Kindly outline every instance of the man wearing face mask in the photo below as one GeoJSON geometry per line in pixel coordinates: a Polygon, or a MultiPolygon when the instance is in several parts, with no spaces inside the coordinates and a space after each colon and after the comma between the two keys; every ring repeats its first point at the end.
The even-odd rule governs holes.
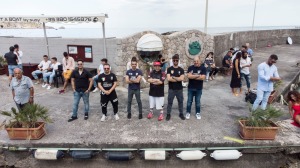
{"type": "Polygon", "coordinates": [[[240,59],[241,75],[241,79],[245,79],[247,85],[248,93],[250,92],[250,85],[251,79],[250,70],[249,70],[252,65],[251,59],[248,56],[247,52],[243,51],[242,52],[242,59],[240,59]]]}
{"type": "Polygon", "coordinates": [[[252,109],[253,111],[257,109],[260,103],[261,102],[262,102],[261,107],[261,109],[265,110],[266,108],[268,99],[270,95],[273,90],[273,83],[277,81],[281,80],[279,76],[277,68],[274,64],[276,63],[278,59],[277,55],[273,54],[272,54],[267,61],[262,63],[258,65],[258,74],[257,93],[257,97],[253,105],[252,109]]]}

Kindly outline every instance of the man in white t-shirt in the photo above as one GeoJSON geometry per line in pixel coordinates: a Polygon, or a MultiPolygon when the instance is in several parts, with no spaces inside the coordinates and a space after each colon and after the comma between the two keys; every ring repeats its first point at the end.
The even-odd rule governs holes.
{"type": "MultiPolygon", "coordinates": [[[[36,81],[35,84],[39,84],[39,77],[36,75],[42,74],[48,72],[48,68],[50,67],[51,62],[52,61],[48,60],[48,56],[46,54],[45,56],[44,54],[43,59],[38,66],[38,70],[33,71],[32,74],[32,75],[36,81]]],[[[43,86],[47,84],[44,81],[43,86]]]]}
{"type": "Polygon", "coordinates": [[[20,45],[16,44],[14,46],[15,50],[14,48],[14,54],[16,54],[18,58],[18,69],[19,67],[22,71],[23,70],[22,63],[23,52],[20,50],[19,51],[19,46],[20,45]]]}
{"type": "Polygon", "coordinates": [[[55,76],[57,69],[58,71],[58,66],[62,64],[59,62],[57,62],[57,58],[56,57],[52,57],[51,59],[51,63],[49,69],[48,67],[48,72],[44,73],[43,72],[43,77],[44,83],[48,83],[48,84],[41,86],[46,88],[46,86],[48,90],[51,89],[51,86],[53,82],[53,80],[55,76]],[[48,76],[49,78],[49,84],[48,81],[48,76]]]}
{"type": "Polygon", "coordinates": [[[242,58],[240,59],[241,75],[241,79],[243,79],[244,78],[246,82],[248,90],[249,93],[250,91],[250,85],[251,81],[250,68],[252,64],[251,60],[248,56],[248,53],[246,51],[242,51],[242,58]]]}

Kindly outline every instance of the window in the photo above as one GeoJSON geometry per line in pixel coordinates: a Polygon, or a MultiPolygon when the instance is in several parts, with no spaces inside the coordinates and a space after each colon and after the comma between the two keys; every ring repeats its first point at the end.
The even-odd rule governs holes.
{"type": "Polygon", "coordinates": [[[74,58],[75,62],[76,61],[79,59],[83,60],[85,62],[93,62],[93,59],[92,46],[84,45],[67,45],[69,55],[74,58]]]}

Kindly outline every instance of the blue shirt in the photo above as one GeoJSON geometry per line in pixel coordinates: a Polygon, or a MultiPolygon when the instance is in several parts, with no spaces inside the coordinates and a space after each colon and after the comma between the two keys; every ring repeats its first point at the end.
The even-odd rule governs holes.
{"type": "Polygon", "coordinates": [[[248,48],[247,52],[250,57],[252,57],[254,52],[253,51],[251,48],[248,48]]]}
{"type": "Polygon", "coordinates": [[[19,81],[18,79],[14,77],[11,82],[10,85],[11,90],[14,90],[15,94],[14,101],[19,104],[24,104],[29,102],[30,94],[30,88],[34,87],[33,86],[31,79],[28,77],[23,75],[21,79],[19,81]]]}
{"type": "MultiPolygon", "coordinates": [[[[135,80],[139,77],[137,76],[143,76],[143,74],[141,70],[140,69],[136,69],[136,70],[131,69],[127,71],[126,74],[129,78],[129,80],[135,80]]],[[[132,83],[128,85],[128,88],[132,90],[135,90],[140,89],[140,83],[132,83]]]]}
{"type": "Polygon", "coordinates": [[[278,73],[277,68],[274,64],[271,66],[270,66],[265,62],[264,62],[258,65],[258,79],[257,88],[258,90],[267,91],[273,91],[273,81],[270,80],[271,77],[275,77],[279,78],[279,74],[278,73]]]}

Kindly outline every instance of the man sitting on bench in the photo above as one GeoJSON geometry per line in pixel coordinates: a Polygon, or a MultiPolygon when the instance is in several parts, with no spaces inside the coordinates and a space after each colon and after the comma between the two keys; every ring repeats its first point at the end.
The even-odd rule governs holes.
{"type": "Polygon", "coordinates": [[[230,51],[228,51],[226,55],[224,57],[222,62],[223,68],[222,66],[223,72],[224,74],[229,75],[230,75],[230,73],[232,69],[232,62],[231,58],[232,56],[232,52],[230,51]]]}

